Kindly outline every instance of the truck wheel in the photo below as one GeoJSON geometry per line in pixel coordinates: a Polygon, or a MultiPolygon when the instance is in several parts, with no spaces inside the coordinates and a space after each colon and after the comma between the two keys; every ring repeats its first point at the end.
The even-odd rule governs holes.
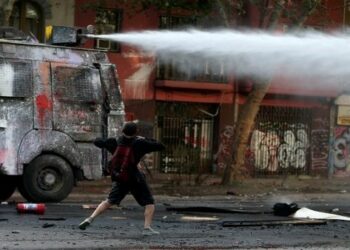
{"type": "Polygon", "coordinates": [[[15,176],[0,175],[0,201],[4,201],[11,197],[15,190],[17,185],[17,177],[15,176]]]}
{"type": "Polygon", "coordinates": [[[19,190],[22,191],[24,198],[34,202],[58,202],[66,198],[72,190],[74,183],[74,177],[73,172],[69,164],[61,157],[54,155],[41,155],[33,160],[28,166],[24,168],[24,171],[21,185],[19,190]]]}

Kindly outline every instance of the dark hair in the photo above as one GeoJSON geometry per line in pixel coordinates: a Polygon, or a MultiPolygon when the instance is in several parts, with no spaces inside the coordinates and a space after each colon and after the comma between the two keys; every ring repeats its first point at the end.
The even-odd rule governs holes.
{"type": "Polygon", "coordinates": [[[127,136],[132,136],[136,135],[137,131],[137,124],[133,122],[126,122],[123,127],[122,132],[127,136]]]}

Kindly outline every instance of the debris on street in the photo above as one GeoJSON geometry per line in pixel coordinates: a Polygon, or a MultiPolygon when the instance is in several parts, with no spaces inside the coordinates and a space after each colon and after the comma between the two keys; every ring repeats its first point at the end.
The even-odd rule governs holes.
{"type": "Polygon", "coordinates": [[[168,211],[183,212],[194,212],[213,213],[232,213],[251,214],[261,214],[272,213],[269,211],[253,210],[241,209],[221,208],[205,206],[189,206],[183,207],[170,206],[166,207],[167,212],[168,211]]]}
{"type": "MultiPolygon", "coordinates": [[[[95,209],[97,208],[98,204],[83,204],[82,207],[84,209],[95,209]]],[[[119,206],[115,206],[108,208],[111,209],[119,209],[117,210],[125,209],[123,207],[119,206]]]]}
{"type": "Polygon", "coordinates": [[[273,211],[274,215],[279,216],[288,216],[296,212],[299,208],[297,204],[295,203],[286,204],[288,203],[276,203],[273,207],[273,211]]]}
{"type": "Polygon", "coordinates": [[[46,210],[46,208],[45,204],[39,203],[38,204],[34,203],[18,203],[16,207],[18,213],[29,213],[40,214],[44,214],[46,210]]]}
{"type": "Polygon", "coordinates": [[[266,220],[246,221],[226,221],[222,222],[222,226],[225,227],[233,227],[252,226],[269,226],[290,225],[322,225],[327,224],[327,222],[322,220],[313,220],[309,219],[299,220],[283,219],[285,220],[266,220]]]}
{"type": "Polygon", "coordinates": [[[185,216],[185,215],[180,218],[181,221],[216,221],[220,219],[216,216],[185,216]]]}
{"type": "Polygon", "coordinates": [[[313,219],[332,220],[339,220],[350,221],[350,217],[343,216],[335,214],[328,213],[315,211],[307,208],[305,207],[303,207],[296,211],[291,217],[301,219],[305,218],[308,219],[313,219]]]}
{"type": "Polygon", "coordinates": [[[66,219],[62,217],[40,217],[39,220],[50,221],[65,221],[66,219]]]}
{"type": "Polygon", "coordinates": [[[42,225],[42,228],[47,228],[53,227],[57,226],[54,224],[46,223],[42,225]]]}

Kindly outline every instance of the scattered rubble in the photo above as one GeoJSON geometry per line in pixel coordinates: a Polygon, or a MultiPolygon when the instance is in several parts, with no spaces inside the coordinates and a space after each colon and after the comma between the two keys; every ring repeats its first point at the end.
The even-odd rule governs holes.
{"type": "Polygon", "coordinates": [[[232,227],[253,226],[270,226],[289,225],[322,225],[327,224],[327,222],[323,220],[313,220],[309,219],[301,220],[283,219],[285,220],[265,220],[245,221],[223,221],[222,224],[223,227],[232,227]]]}
{"type": "Polygon", "coordinates": [[[167,206],[166,209],[167,211],[184,212],[194,212],[213,213],[232,213],[251,214],[260,214],[271,213],[270,211],[254,210],[241,209],[221,208],[205,206],[189,206],[183,207],[167,206]]]}
{"type": "Polygon", "coordinates": [[[350,221],[350,217],[343,216],[335,214],[328,213],[315,211],[307,208],[306,207],[302,207],[304,208],[301,208],[292,215],[291,216],[291,217],[301,219],[305,218],[308,219],[313,219],[332,220],[339,220],[350,221]]]}
{"type": "Polygon", "coordinates": [[[65,221],[66,219],[62,217],[40,217],[39,220],[52,221],[65,221]]]}

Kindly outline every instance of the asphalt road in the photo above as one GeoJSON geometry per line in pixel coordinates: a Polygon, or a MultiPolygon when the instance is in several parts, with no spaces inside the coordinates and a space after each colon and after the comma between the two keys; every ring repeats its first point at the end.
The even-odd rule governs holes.
{"type": "MultiPolygon", "coordinates": [[[[316,225],[295,225],[286,217],[278,217],[271,214],[273,203],[282,201],[280,197],[265,196],[255,197],[214,196],[211,197],[156,197],[158,201],[153,227],[162,233],[156,236],[142,236],[141,232],[143,224],[143,210],[129,197],[122,203],[122,207],[111,209],[96,219],[92,226],[83,231],[78,228],[78,224],[91,213],[92,209],[83,208],[84,202],[74,199],[69,199],[64,202],[55,204],[46,204],[47,208],[44,215],[24,214],[18,214],[14,203],[0,205],[0,249],[271,249],[350,249],[350,222],[342,221],[328,221],[324,224],[316,225]],[[223,226],[223,222],[235,222],[237,226],[231,227],[223,226]],[[254,226],[238,224],[247,222],[259,223],[254,226]],[[265,222],[276,222],[276,225],[270,225],[265,222]],[[226,210],[212,211],[213,208],[226,210]],[[188,209],[192,211],[172,211],[188,209]],[[227,209],[231,209],[231,213],[227,213],[227,209]]],[[[303,206],[320,211],[329,212],[333,209],[344,215],[350,215],[350,198],[348,194],[307,196],[298,194],[298,196],[284,196],[285,201],[292,200],[297,202],[299,206],[303,206]]],[[[87,203],[96,205],[98,200],[87,203]]]]}

